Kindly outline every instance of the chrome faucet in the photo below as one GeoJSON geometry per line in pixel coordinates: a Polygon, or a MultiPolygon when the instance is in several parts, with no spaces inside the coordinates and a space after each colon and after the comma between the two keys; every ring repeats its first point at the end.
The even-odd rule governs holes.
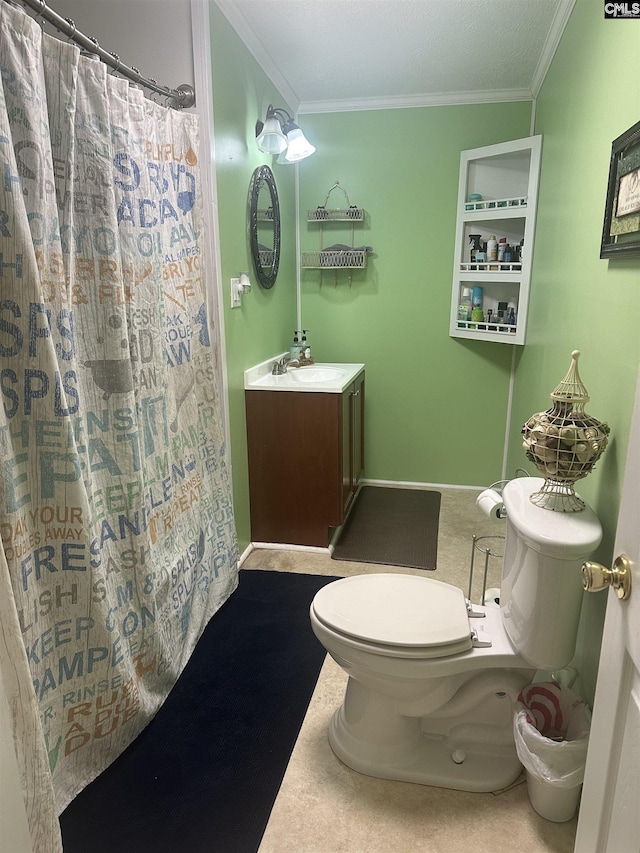
{"type": "Polygon", "coordinates": [[[291,360],[290,356],[285,355],[278,361],[274,362],[272,369],[272,375],[283,375],[287,372],[287,368],[292,365],[300,366],[300,361],[296,358],[291,360]]]}

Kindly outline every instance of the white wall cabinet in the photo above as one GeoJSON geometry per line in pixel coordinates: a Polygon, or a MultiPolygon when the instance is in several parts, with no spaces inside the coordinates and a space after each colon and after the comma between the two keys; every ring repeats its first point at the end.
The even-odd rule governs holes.
{"type": "Polygon", "coordinates": [[[538,135],[517,140],[465,151],[461,153],[450,323],[450,336],[455,337],[521,345],[525,343],[538,191],[542,137],[538,135]],[[459,311],[464,289],[482,288],[482,315],[465,318],[459,311]],[[492,236],[506,248],[495,258],[477,254],[492,236]]]}

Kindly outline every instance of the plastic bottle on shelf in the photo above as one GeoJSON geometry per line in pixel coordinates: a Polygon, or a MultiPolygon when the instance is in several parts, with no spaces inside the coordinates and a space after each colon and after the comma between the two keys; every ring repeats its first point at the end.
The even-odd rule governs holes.
{"type": "Polygon", "coordinates": [[[472,308],[482,308],[483,302],[483,288],[479,286],[474,286],[472,294],[472,308]]]}
{"type": "Polygon", "coordinates": [[[517,321],[516,319],[515,308],[513,305],[508,305],[508,315],[506,321],[507,325],[516,325],[517,321]]]}
{"type": "Polygon", "coordinates": [[[487,262],[496,261],[498,258],[498,244],[495,235],[490,235],[487,241],[487,262]]]}
{"type": "Polygon", "coordinates": [[[467,287],[463,287],[462,290],[458,310],[458,317],[459,325],[464,328],[464,324],[470,320],[472,308],[472,293],[471,289],[467,287]]]}
{"type": "Polygon", "coordinates": [[[472,321],[481,323],[484,322],[484,313],[482,307],[478,306],[473,308],[471,317],[472,321]]]}

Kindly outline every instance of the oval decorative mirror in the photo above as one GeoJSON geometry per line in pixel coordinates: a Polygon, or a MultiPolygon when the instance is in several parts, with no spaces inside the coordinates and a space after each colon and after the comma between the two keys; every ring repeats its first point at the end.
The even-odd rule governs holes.
{"type": "Polygon", "coordinates": [[[249,230],[250,248],[256,275],[261,286],[268,289],[274,286],[278,271],[280,255],[280,216],[278,196],[274,176],[269,166],[263,165],[256,169],[251,177],[249,199],[249,230]]]}

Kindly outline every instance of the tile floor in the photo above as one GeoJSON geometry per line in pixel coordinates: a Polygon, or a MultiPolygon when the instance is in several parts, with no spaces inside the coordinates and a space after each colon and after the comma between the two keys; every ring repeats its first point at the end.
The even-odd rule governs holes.
{"type": "MultiPolygon", "coordinates": [[[[517,784],[501,794],[477,794],[377,779],[358,774],[340,762],[329,748],[327,733],[331,715],[341,703],[347,675],[328,657],[322,670],[258,853],[454,853],[470,851],[477,853],[570,853],[573,849],[577,819],[559,825],[540,818],[530,806],[525,784],[517,784]]],[[[504,533],[503,522],[488,521],[475,507],[476,491],[449,489],[442,491],[437,570],[430,576],[459,586],[468,594],[472,536],[492,536],[504,533]]],[[[331,560],[329,554],[261,549],[251,552],[243,563],[242,569],[265,569],[346,576],[366,572],[411,570],[331,560]]],[[[479,555],[475,562],[472,600],[480,599],[485,556],[479,555]]],[[[487,587],[499,586],[500,559],[489,559],[487,587]]]]}

